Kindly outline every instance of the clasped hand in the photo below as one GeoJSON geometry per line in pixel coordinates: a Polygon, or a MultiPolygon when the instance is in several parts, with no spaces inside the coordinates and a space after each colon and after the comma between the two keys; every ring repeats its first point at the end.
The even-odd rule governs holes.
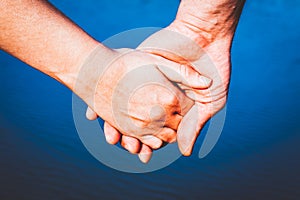
{"type": "MultiPolygon", "coordinates": [[[[196,140],[201,130],[209,119],[225,106],[230,78],[230,49],[235,28],[239,14],[233,10],[234,15],[230,17],[213,15],[213,13],[202,15],[206,10],[196,13],[192,3],[188,2],[182,2],[176,20],[169,26],[154,34],[147,39],[138,47],[138,51],[132,51],[131,55],[124,56],[120,61],[126,69],[134,70],[138,66],[145,66],[140,71],[139,75],[131,77],[127,80],[122,82],[123,87],[116,90],[120,101],[109,109],[118,109],[115,116],[119,123],[109,118],[107,119],[101,116],[99,107],[92,107],[87,109],[87,119],[96,119],[98,115],[105,120],[104,131],[108,143],[115,144],[120,141],[123,147],[132,153],[138,153],[141,161],[148,162],[151,156],[152,150],[161,147],[163,142],[174,142],[176,137],[181,153],[186,156],[191,155],[196,140]],[[127,85],[130,78],[130,82],[138,83],[145,86],[143,89],[129,91],[127,85]],[[128,110],[124,110],[122,106],[124,99],[128,104],[128,110]],[[134,95],[129,98],[121,98],[127,92],[134,95]],[[221,20],[224,24],[212,23],[214,19],[221,20]],[[149,82],[160,83],[150,87],[149,82]],[[145,84],[139,80],[145,80],[145,84]],[[130,125],[135,124],[133,129],[130,125]],[[137,123],[139,128],[136,128],[137,123]]],[[[115,75],[109,78],[113,80],[115,76],[121,78],[115,75]]],[[[200,11],[202,6],[197,4],[199,9],[200,11]]],[[[109,83],[102,86],[109,87],[109,83]]],[[[116,82],[110,85],[115,86],[116,82]]],[[[99,94],[96,99],[98,102],[99,94]]],[[[117,73],[119,69],[115,68],[117,73]]]]}
{"type": "MultiPolygon", "coordinates": [[[[75,88],[75,92],[88,103],[89,107],[88,116],[90,116],[92,110],[103,119],[106,121],[105,128],[105,133],[117,132],[123,135],[122,144],[131,152],[144,154],[162,146],[163,142],[170,143],[176,141],[176,133],[179,125],[184,115],[188,112],[195,102],[185,95],[185,93],[177,85],[181,85],[194,90],[203,90],[209,88],[211,81],[194,70],[192,66],[176,63],[156,55],[136,50],[125,49],[117,50],[108,50],[104,53],[102,47],[96,50],[86,59],[85,64],[81,67],[75,88]],[[142,143],[139,147],[139,142],[130,145],[130,138],[135,138],[142,143]],[[101,58],[105,54],[105,59],[101,58]]],[[[120,139],[116,134],[106,134],[108,142],[114,144],[120,139]]]]}

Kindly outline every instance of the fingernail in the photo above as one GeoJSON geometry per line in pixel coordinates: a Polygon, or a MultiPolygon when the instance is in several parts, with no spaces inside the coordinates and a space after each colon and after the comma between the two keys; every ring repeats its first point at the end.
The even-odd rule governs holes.
{"type": "Polygon", "coordinates": [[[157,142],[153,144],[152,148],[155,149],[159,149],[163,144],[163,142],[161,141],[159,142],[157,142]]]}
{"type": "Polygon", "coordinates": [[[106,135],[106,139],[107,143],[111,144],[112,142],[112,137],[110,135],[106,135]]]}
{"type": "Polygon", "coordinates": [[[149,162],[151,158],[151,154],[148,154],[142,153],[138,155],[138,156],[141,161],[141,162],[145,163],[145,164],[149,162]]]}
{"type": "Polygon", "coordinates": [[[212,84],[212,80],[204,76],[200,76],[202,77],[200,78],[201,82],[203,82],[205,85],[210,86],[212,84]]]}
{"type": "Polygon", "coordinates": [[[135,154],[137,153],[133,150],[136,149],[131,145],[133,144],[126,144],[125,147],[130,153],[135,154]]]}
{"type": "Polygon", "coordinates": [[[179,144],[179,149],[183,156],[190,156],[191,154],[191,149],[188,147],[184,147],[180,145],[179,144]]]}

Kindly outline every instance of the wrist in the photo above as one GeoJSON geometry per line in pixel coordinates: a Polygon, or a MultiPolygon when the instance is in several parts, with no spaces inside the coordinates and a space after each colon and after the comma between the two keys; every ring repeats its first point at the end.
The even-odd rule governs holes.
{"type": "Polygon", "coordinates": [[[92,108],[94,108],[93,104],[95,92],[97,88],[96,88],[105,71],[111,63],[119,54],[115,51],[111,49],[106,47],[99,43],[83,60],[80,65],[76,68],[76,72],[74,74],[74,79],[70,85],[70,89],[75,93],[82,99],[92,108]]]}
{"type": "MultiPolygon", "coordinates": [[[[78,38],[77,42],[73,42],[73,46],[68,51],[68,52],[65,51],[63,56],[60,57],[61,60],[63,60],[61,65],[53,70],[47,74],[53,78],[57,80],[73,91],[74,91],[76,82],[82,66],[85,61],[94,50],[94,49],[98,47],[100,43],[96,41],[91,38],[78,38]]],[[[61,53],[58,55],[62,55],[61,53]]]]}
{"type": "Polygon", "coordinates": [[[222,28],[222,29],[216,26],[218,26],[217,24],[214,28],[212,24],[206,25],[209,23],[207,22],[201,23],[197,23],[198,25],[197,26],[191,25],[191,23],[181,20],[176,19],[171,25],[167,27],[167,29],[172,31],[177,32],[189,38],[195,42],[202,48],[204,48],[213,43],[217,41],[230,41],[232,40],[234,35],[234,31],[226,30],[222,28]]]}
{"type": "Polygon", "coordinates": [[[168,28],[170,30],[178,32],[194,40],[199,45],[203,48],[210,44],[220,40],[224,40],[231,41],[234,35],[235,30],[245,1],[241,0],[220,0],[216,1],[202,0],[182,0],[180,5],[178,11],[176,18],[168,28]]]}

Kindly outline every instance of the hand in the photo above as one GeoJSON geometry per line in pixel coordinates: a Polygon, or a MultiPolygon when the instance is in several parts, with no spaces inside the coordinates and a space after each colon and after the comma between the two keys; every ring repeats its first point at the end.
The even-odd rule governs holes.
{"type": "MultiPolygon", "coordinates": [[[[185,94],[195,101],[195,104],[189,112],[183,118],[180,124],[177,134],[177,139],[180,150],[182,154],[187,156],[191,154],[195,142],[201,130],[207,121],[214,115],[223,108],[226,102],[230,77],[230,55],[229,47],[225,43],[219,41],[202,48],[192,40],[181,34],[170,30],[174,29],[174,23],[171,26],[154,34],[141,44],[139,49],[153,54],[158,55],[178,63],[185,65],[191,65],[200,73],[212,79],[212,84],[208,89],[198,88],[192,88],[183,84],[179,83],[178,84],[185,94]],[[173,38],[173,40],[169,40],[169,38],[173,38]]],[[[121,140],[121,144],[130,152],[139,153],[139,157],[143,162],[147,162],[151,156],[151,149],[145,145],[139,143],[139,141],[134,138],[126,136],[122,136],[117,130],[110,126],[106,121],[105,126],[105,134],[107,138],[114,138],[111,140],[107,139],[110,144],[116,144],[120,138],[121,140]],[[144,147],[138,152],[140,144],[144,147]]],[[[98,117],[91,112],[87,112],[87,117],[92,120],[98,117]]],[[[176,27],[178,31],[180,28],[176,27]]]]}
{"type": "Polygon", "coordinates": [[[125,50],[112,53],[115,60],[107,68],[107,70],[102,70],[100,81],[96,82],[99,78],[99,66],[95,65],[93,60],[97,53],[93,53],[92,58],[88,58],[88,67],[82,67],[84,72],[79,73],[84,75],[79,80],[80,87],[78,90],[80,95],[96,113],[124,135],[134,137],[138,139],[143,143],[155,149],[162,145],[162,141],[167,142],[174,142],[176,139],[176,130],[183,116],[190,108],[195,103],[188,98],[175,86],[170,81],[181,83],[197,88],[208,88],[211,82],[197,73],[190,67],[171,62],[160,57],[137,51],[125,50]],[[96,88],[90,87],[96,83],[96,88]]]}
{"type": "Polygon", "coordinates": [[[230,79],[230,52],[226,42],[221,41],[217,41],[204,47],[199,46],[195,41],[188,38],[182,34],[178,34],[179,27],[176,27],[176,32],[174,32],[174,25],[171,26],[153,35],[145,41],[139,49],[153,54],[158,55],[178,63],[192,65],[198,72],[212,80],[212,84],[208,89],[204,90],[195,88],[191,88],[179,83],[179,86],[185,93],[189,97],[195,101],[195,105],[191,109],[183,118],[178,128],[177,135],[177,140],[181,153],[186,156],[191,155],[194,144],[200,132],[208,120],[224,107],[226,103],[229,83],[230,79]],[[173,42],[167,43],[156,41],[168,41],[167,38],[174,38],[173,42]]]}
{"type": "MultiPolygon", "coordinates": [[[[206,92],[181,85],[182,89],[184,89],[189,96],[196,100],[196,104],[182,121],[178,135],[179,148],[184,155],[190,155],[195,141],[200,131],[208,119],[224,107],[226,101],[230,76],[230,49],[233,36],[244,1],[226,2],[228,1],[205,2],[205,0],[196,2],[191,0],[182,1],[175,21],[169,27],[151,36],[148,40],[143,43],[141,47],[145,50],[154,54],[160,55],[168,59],[181,63],[192,62],[197,69],[202,73],[205,71],[208,76],[213,78],[213,84],[210,88],[209,94],[206,92]],[[196,121],[191,120],[194,124],[188,125],[189,119],[193,119],[196,116],[196,121]],[[185,130],[187,134],[184,134],[185,130]]],[[[115,136],[115,143],[120,137],[118,131],[110,127],[105,134],[115,136]]],[[[132,145],[139,143],[133,138],[129,138],[132,145]]],[[[92,119],[98,117],[92,113],[86,115],[92,119]]]]}
{"type": "Polygon", "coordinates": [[[181,2],[175,21],[167,28],[153,35],[149,38],[141,45],[140,49],[176,62],[184,64],[189,63],[199,72],[207,77],[211,78],[213,82],[210,88],[205,91],[187,87],[181,84],[179,85],[191,99],[195,100],[195,104],[182,120],[178,128],[177,137],[179,148],[183,155],[187,156],[191,154],[195,142],[201,130],[207,121],[214,115],[223,108],[226,103],[230,78],[231,65],[230,58],[230,50],[236,26],[245,1],[211,1],[201,0],[197,1],[191,0],[187,0],[181,2]]]}

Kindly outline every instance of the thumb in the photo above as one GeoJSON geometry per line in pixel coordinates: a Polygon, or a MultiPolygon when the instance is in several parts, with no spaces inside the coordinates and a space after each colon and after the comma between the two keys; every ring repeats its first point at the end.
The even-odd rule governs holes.
{"type": "Polygon", "coordinates": [[[187,65],[183,65],[169,61],[162,65],[158,65],[158,68],[170,81],[182,84],[188,87],[198,89],[206,89],[210,87],[212,83],[212,80],[200,74],[191,67],[191,66],[187,65]]]}
{"type": "Polygon", "coordinates": [[[177,137],[178,145],[181,152],[184,156],[190,156],[192,152],[195,142],[206,122],[209,120],[210,116],[211,115],[206,112],[202,112],[200,111],[205,109],[199,109],[200,107],[199,105],[195,104],[183,118],[178,128],[177,137]]]}

